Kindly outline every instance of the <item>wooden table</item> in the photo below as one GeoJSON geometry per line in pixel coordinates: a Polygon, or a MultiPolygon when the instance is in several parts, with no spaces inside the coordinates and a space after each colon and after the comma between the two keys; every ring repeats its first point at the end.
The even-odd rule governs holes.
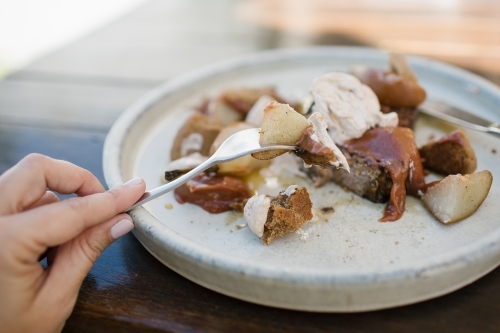
{"type": "MultiPolygon", "coordinates": [[[[281,46],[300,46],[321,43],[355,43],[344,35],[324,34],[309,38],[287,31],[270,29],[249,24],[237,19],[234,5],[242,6],[242,2],[229,0],[200,0],[166,1],[156,0],[103,28],[35,62],[0,82],[0,172],[4,171],[30,152],[36,152],[71,161],[92,171],[103,183],[102,166],[102,148],[107,131],[123,110],[144,93],[171,77],[206,64],[259,50],[281,46]]],[[[74,311],[65,328],[65,332],[350,332],[500,332],[500,268],[496,269],[478,281],[454,293],[429,301],[388,310],[354,314],[319,314],[277,309],[251,304],[216,293],[194,284],[165,267],[147,252],[132,235],[127,235],[116,242],[104,252],[84,282],[74,311]]],[[[498,79],[495,73],[484,72],[491,79],[498,79]]]]}

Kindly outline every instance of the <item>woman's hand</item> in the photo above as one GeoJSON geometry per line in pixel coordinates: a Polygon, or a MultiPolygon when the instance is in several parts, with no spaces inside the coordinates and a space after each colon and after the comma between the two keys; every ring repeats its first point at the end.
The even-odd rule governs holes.
{"type": "Polygon", "coordinates": [[[96,177],[86,170],[65,161],[55,160],[42,155],[34,154],[28,156],[0,177],[0,332],[56,332],[61,331],[74,306],[81,283],[103,250],[119,237],[133,229],[133,224],[130,216],[121,213],[139,199],[145,190],[145,182],[140,179],[134,179],[126,184],[106,192],[96,177]],[[77,197],[60,202],[55,194],[47,190],[51,190],[64,194],[76,193],[77,197]],[[46,270],[38,262],[46,253],[49,265],[46,270]]]}

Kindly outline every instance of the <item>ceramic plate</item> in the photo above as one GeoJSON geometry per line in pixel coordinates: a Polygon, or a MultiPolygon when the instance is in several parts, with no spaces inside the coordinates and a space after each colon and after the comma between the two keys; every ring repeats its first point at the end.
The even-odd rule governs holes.
{"type": "MultiPolygon", "coordinates": [[[[395,223],[378,223],[385,205],[372,203],[330,184],[318,190],[313,189],[304,179],[289,177],[267,179],[268,190],[277,191],[292,183],[307,186],[311,191],[314,208],[333,207],[334,212],[304,225],[299,231],[276,240],[266,247],[244,224],[244,217],[234,213],[209,214],[197,206],[177,203],[171,192],[131,212],[136,225],[135,235],[151,254],[176,272],[205,287],[243,300],[276,307],[310,311],[349,312],[387,308],[416,302],[448,293],[474,281],[495,268],[500,262],[500,206],[496,202],[500,196],[500,139],[484,134],[465,130],[477,154],[479,170],[489,169],[495,178],[489,195],[480,208],[472,217],[451,225],[441,224],[429,214],[418,199],[408,197],[405,215],[395,223]]],[[[283,97],[296,100],[306,96],[314,78],[328,71],[347,71],[351,65],[358,64],[387,68],[387,54],[376,49],[332,47],[265,52],[208,67],[171,80],[151,92],[128,109],[117,121],[109,133],[104,148],[104,173],[110,189],[138,175],[146,180],[149,190],[162,184],[160,179],[168,162],[171,143],[179,127],[192,114],[194,105],[226,88],[274,86],[283,97]]],[[[410,62],[430,98],[446,101],[483,117],[500,122],[500,88],[466,71],[434,61],[410,57],[410,62]]],[[[416,125],[416,138],[419,145],[451,131],[456,127],[421,115],[416,125]]]]}

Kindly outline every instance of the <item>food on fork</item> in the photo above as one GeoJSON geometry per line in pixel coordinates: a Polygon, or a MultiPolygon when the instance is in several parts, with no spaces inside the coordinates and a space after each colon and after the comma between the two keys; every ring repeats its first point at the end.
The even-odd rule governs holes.
{"type": "MultiPolygon", "coordinates": [[[[291,145],[295,145],[305,131],[310,125],[305,117],[297,112],[287,104],[284,104],[273,101],[267,105],[263,111],[264,115],[260,127],[260,137],[259,141],[261,145],[282,144],[291,145]]],[[[263,160],[267,160],[288,152],[287,150],[271,150],[252,154],[252,157],[263,160]]]]}
{"type": "Polygon", "coordinates": [[[302,187],[299,188],[295,185],[291,185],[286,190],[281,192],[276,196],[260,195],[251,197],[247,202],[244,208],[244,215],[249,227],[257,236],[261,237],[263,243],[268,245],[276,238],[288,233],[294,232],[299,229],[302,225],[313,218],[312,209],[312,203],[306,188],[302,187]]]}
{"type": "Polygon", "coordinates": [[[459,129],[443,137],[437,141],[429,143],[420,148],[419,151],[425,168],[444,175],[463,174],[469,174],[475,171],[477,165],[477,161],[475,153],[467,137],[463,131],[459,129]]]}
{"type": "MultiPolygon", "coordinates": [[[[278,144],[296,145],[298,148],[295,152],[296,155],[303,159],[306,164],[311,165],[318,165],[324,167],[332,167],[343,168],[349,171],[349,166],[345,158],[327,133],[327,126],[322,115],[316,112],[307,119],[288,105],[275,102],[271,102],[264,110],[264,114],[261,126],[259,143],[263,145],[278,144]]],[[[252,154],[252,156],[258,159],[268,160],[287,152],[286,150],[272,150],[252,154]]]]}

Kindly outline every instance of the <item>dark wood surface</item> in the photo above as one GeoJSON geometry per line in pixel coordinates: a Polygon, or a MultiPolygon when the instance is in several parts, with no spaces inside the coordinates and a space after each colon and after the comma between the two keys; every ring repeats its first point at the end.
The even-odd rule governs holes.
{"type": "MultiPolygon", "coordinates": [[[[240,1],[222,0],[204,1],[187,0],[179,2],[151,1],[132,13],[11,75],[0,82],[0,174],[31,152],[38,152],[70,161],[90,170],[103,182],[102,165],[102,148],[107,131],[122,111],[141,95],[172,76],[212,62],[258,50],[286,45],[298,46],[322,43],[357,44],[354,39],[334,34],[309,38],[260,28],[237,21],[231,14],[233,5],[240,1]]],[[[432,300],[393,309],[354,314],[335,314],[311,313],[278,309],[253,304],[228,297],[198,286],[167,268],[147,252],[131,233],[115,242],[101,256],[84,282],[75,308],[65,327],[64,332],[351,332],[500,332],[500,267],[481,279],[451,294],[432,300]]],[[[490,78],[498,83],[498,77],[485,73],[490,78]]]]}

